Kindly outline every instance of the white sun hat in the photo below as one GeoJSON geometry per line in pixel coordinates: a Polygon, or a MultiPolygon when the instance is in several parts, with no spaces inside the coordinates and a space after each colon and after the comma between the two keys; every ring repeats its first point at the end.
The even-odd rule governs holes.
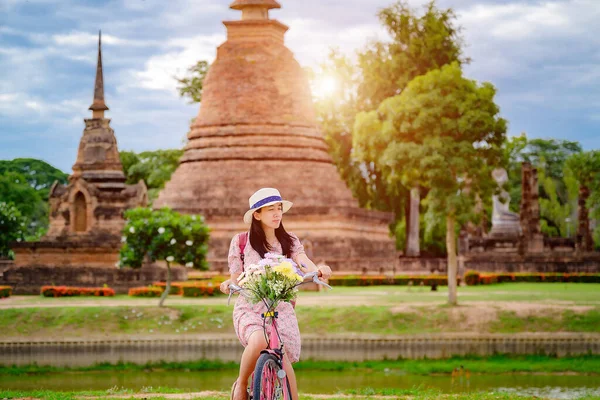
{"type": "Polygon", "coordinates": [[[283,200],[278,190],[273,188],[261,188],[252,195],[249,199],[249,205],[250,209],[246,212],[243,219],[246,224],[251,224],[253,216],[252,218],[254,212],[263,207],[269,206],[278,203],[282,203],[283,209],[283,213],[286,213],[292,207],[293,203],[287,200],[283,200]]]}

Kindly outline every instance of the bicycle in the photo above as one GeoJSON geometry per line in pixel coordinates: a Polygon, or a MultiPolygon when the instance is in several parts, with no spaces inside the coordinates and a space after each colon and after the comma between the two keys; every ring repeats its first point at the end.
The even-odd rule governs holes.
{"type": "MultiPolygon", "coordinates": [[[[262,299],[266,307],[266,311],[260,315],[263,320],[263,329],[267,343],[267,348],[261,352],[250,380],[251,382],[249,400],[291,400],[291,389],[283,366],[284,354],[284,343],[281,338],[277,329],[277,324],[278,312],[275,310],[276,306],[276,302],[269,304],[268,299],[262,299]]],[[[318,276],[319,272],[315,271],[306,274],[303,281],[295,286],[294,288],[307,283],[313,282],[331,289],[331,286],[320,280],[318,276]]],[[[247,290],[235,284],[229,284],[230,291],[228,299],[228,305],[234,292],[243,295],[247,295],[247,290]]]]}

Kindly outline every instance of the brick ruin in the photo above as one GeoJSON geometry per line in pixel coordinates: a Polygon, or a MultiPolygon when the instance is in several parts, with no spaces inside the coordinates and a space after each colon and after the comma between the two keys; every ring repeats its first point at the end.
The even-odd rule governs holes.
{"type": "MultiPolygon", "coordinates": [[[[126,179],[120,159],[115,134],[110,125],[110,119],[104,118],[104,112],[108,110],[104,100],[104,91],[101,46],[99,38],[98,57],[93,103],[90,107],[92,118],[85,120],[85,127],[80,142],[76,161],[67,185],[56,183],[52,186],[49,197],[50,221],[48,233],[37,242],[26,242],[14,243],[12,247],[16,257],[13,265],[0,273],[0,284],[13,285],[15,294],[30,293],[39,293],[39,286],[51,284],[85,286],[100,286],[106,284],[122,292],[132,286],[142,286],[166,277],[166,269],[148,265],[139,270],[119,270],[115,268],[121,245],[121,232],[125,224],[123,213],[126,209],[147,205],[147,190],[143,180],[134,185],[125,184],[126,179]]],[[[173,279],[185,279],[187,272],[183,269],[175,269],[173,279]]]]}

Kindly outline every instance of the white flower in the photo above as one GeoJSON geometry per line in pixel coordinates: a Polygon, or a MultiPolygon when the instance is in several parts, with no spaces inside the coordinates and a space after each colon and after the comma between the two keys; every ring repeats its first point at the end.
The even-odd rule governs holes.
{"type": "Polygon", "coordinates": [[[184,265],[189,268],[193,267],[193,262],[189,262],[184,265]]]}
{"type": "Polygon", "coordinates": [[[122,236],[121,241],[123,243],[125,243],[127,240],[126,236],[122,236]]]}
{"type": "Polygon", "coordinates": [[[170,242],[171,245],[173,245],[178,242],[176,240],[175,238],[172,238],[170,242]]]}
{"type": "Polygon", "coordinates": [[[135,234],[135,228],[134,227],[130,227],[129,230],[129,232],[133,234],[134,232],[135,234]]]}
{"type": "Polygon", "coordinates": [[[115,263],[115,267],[118,268],[120,268],[120,262],[116,262],[118,263],[115,263]]]}
{"type": "Polygon", "coordinates": [[[194,219],[194,222],[197,218],[196,215],[192,215],[191,217],[193,221],[194,219]]]}
{"type": "Polygon", "coordinates": [[[167,260],[165,261],[172,262],[174,261],[174,257],[173,256],[169,256],[165,259],[167,260]]]}
{"type": "Polygon", "coordinates": [[[160,227],[158,230],[158,231],[159,234],[163,234],[165,232],[165,228],[164,227],[160,227]]]}
{"type": "Polygon", "coordinates": [[[187,246],[191,246],[193,245],[193,241],[189,240],[188,240],[185,242],[187,246]]]}

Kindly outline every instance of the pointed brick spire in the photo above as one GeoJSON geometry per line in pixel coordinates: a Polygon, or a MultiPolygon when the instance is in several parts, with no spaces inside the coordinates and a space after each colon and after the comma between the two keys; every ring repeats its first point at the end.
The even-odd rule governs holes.
{"type": "Polygon", "coordinates": [[[104,118],[104,111],[109,110],[105,103],[104,98],[103,71],[102,64],[101,41],[101,31],[99,32],[98,53],[98,57],[96,75],[94,91],[94,98],[93,103],[88,109],[93,111],[93,118],[104,118]]]}

